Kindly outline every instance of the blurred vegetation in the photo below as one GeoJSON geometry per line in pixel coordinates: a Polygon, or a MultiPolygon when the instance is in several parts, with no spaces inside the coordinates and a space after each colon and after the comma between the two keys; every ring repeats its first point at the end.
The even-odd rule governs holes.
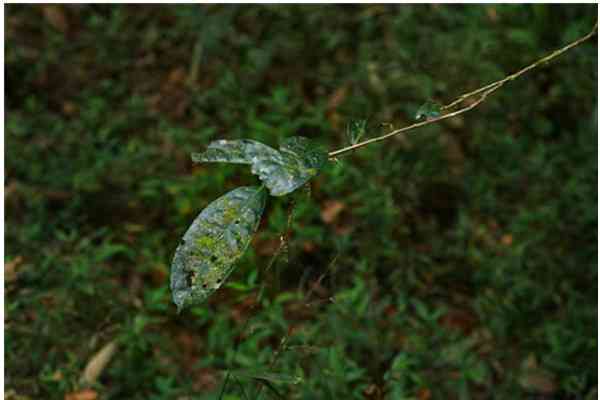
{"type": "Polygon", "coordinates": [[[507,85],[473,112],[361,150],[332,163],[301,194],[269,200],[257,238],[227,284],[204,304],[177,315],[168,287],[170,262],[179,239],[202,207],[232,188],[257,182],[247,168],[217,164],[192,165],[189,155],[215,139],[251,138],[275,146],[282,137],[301,135],[315,139],[332,150],[347,145],[361,129],[367,138],[413,122],[420,105],[430,99],[444,103],[503,76],[589,32],[597,15],[597,5],[397,5],[330,6],[302,5],[190,6],[60,5],[6,5],[5,236],[5,384],[8,398],[31,399],[384,399],[597,399],[597,38],[507,85]],[[91,362],[108,343],[117,348],[104,366],[91,362]]]}

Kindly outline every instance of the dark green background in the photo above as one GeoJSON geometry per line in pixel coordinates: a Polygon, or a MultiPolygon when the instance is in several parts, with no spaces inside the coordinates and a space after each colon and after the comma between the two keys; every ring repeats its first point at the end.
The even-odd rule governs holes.
{"type": "Polygon", "coordinates": [[[597,399],[597,42],[595,38],[506,86],[472,112],[363,149],[329,164],[310,186],[289,198],[270,198],[257,238],[226,286],[202,305],[177,315],[168,290],[169,264],[178,241],[200,209],[230,189],[258,182],[245,166],[192,165],[189,155],[215,139],[251,138],[275,146],[282,137],[303,134],[333,150],[347,145],[346,127],[367,119],[367,137],[410,124],[418,107],[430,98],[441,103],[509,74],[590,31],[597,15],[596,5],[200,6],[6,6],[5,11],[6,82],[5,191],[5,385],[13,398],[77,399],[86,387],[78,381],[87,362],[110,340],[120,347],[90,392],[100,399],[218,399],[227,370],[234,371],[221,398],[351,399],[597,399]],[[270,388],[247,376],[264,376],[266,370],[270,388]],[[280,237],[289,229],[286,245],[278,252],[280,237]],[[293,197],[293,223],[287,226],[293,197]]]}

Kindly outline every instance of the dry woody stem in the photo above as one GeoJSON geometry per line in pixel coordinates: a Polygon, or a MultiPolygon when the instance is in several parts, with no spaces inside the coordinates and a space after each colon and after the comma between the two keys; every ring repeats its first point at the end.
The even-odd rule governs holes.
{"type": "Polygon", "coordinates": [[[470,98],[479,95],[477,99],[472,103],[453,112],[447,113],[435,118],[431,118],[393,131],[387,134],[377,137],[337,150],[328,153],[329,158],[333,159],[341,155],[370,144],[388,139],[401,133],[427,125],[435,123],[445,119],[451,118],[466,112],[478,106],[491,94],[500,88],[507,82],[511,81],[519,77],[525,73],[539,66],[552,60],[567,51],[579,45],[594,36],[597,32],[598,26],[597,20],[594,27],[588,34],[565,46],[551,53],[514,73],[498,81],[491,83],[476,90],[463,94],[450,103],[441,107],[442,111],[451,109],[464,102],[470,98]]]}

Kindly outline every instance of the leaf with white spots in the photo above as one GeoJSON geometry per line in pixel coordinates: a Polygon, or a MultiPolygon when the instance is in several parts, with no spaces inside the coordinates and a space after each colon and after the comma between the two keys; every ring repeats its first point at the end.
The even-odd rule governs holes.
{"type": "Polygon", "coordinates": [[[175,252],[171,272],[171,287],[173,299],[179,311],[188,306],[201,303],[222,285],[235,267],[235,262],[243,255],[259,225],[266,201],[266,190],[258,187],[240,187],[215,200],[204,209],[192,223],[175,252]]]}
{"type": "Polygon", "coordinates": [[[246,139],[240,140],[219,140],[210,143],[206,150],[202,153],[192,153],[192,160],[195,162],[222,162],[244,164],[251,164],[259,159],[263,159],[278,156],[278,151],[257,141],[246,139]]]}
{"type": "Polygon", "coordinates": [[[295,136],[283,140],[280,146],[280,151],[295,155],[296,157],[300,159],[305,168],[319,170],[326,163],[328,155],[327,152],[317,145],[311,140],[305,137],[295,136]]]}
{"type": "Polygon", "coordinates": [[[327,152],[305,137],[292,137],[283,140],[279,151],[261,143],[251,140],[220,140],[211,143],[205,152],[192,154],[192,161],[197,162],[222,162],[252,164],[252,174],[258,175],[273,196],[280,196],[288,194],[304,184],[318,173],[327,160],[327,152]]]}

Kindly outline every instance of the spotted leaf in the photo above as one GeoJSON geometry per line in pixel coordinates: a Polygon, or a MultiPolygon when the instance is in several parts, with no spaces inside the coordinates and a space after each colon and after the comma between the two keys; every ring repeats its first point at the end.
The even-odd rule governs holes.
{"type": "Polygon", "coordinates": [[[241,140],[219,140],[210,143],[205,152],[201,153],[192,153],[192,160],[195,162],[222,162],[244,164],[251,164],[261,159],[277,157],[278,151],[257,141],[246,139],[241,140]]]}
{"type": "Polygon", "coordinates": [[[236,262],[244,253],[250,242],[259,224],[264,209],[266,198],[266,192],[263,188],[253,187],[240,187],[230,192],[209,204],[197,217],[184,235],[182,240],[175,252],[171,272],[171,287],[173,300],[180,312],[184,307],[202,302],[221,286],[233,270],[236,262]]]}
{"type": "Polygon", "coordinates": [[[197,162],[222,162],[251,164],[252,172],[260,178],[273,196],[281,196],[292,192],[317,174],[327,160],[327,152],[317,146],[309,139],[302,137],[292,137],[282,141],[279,151],[261,143],[251,140],[234,140],[230,141],[222,140],[212,142],[204,153],[192,153],[192,161],[197,162]]]}

